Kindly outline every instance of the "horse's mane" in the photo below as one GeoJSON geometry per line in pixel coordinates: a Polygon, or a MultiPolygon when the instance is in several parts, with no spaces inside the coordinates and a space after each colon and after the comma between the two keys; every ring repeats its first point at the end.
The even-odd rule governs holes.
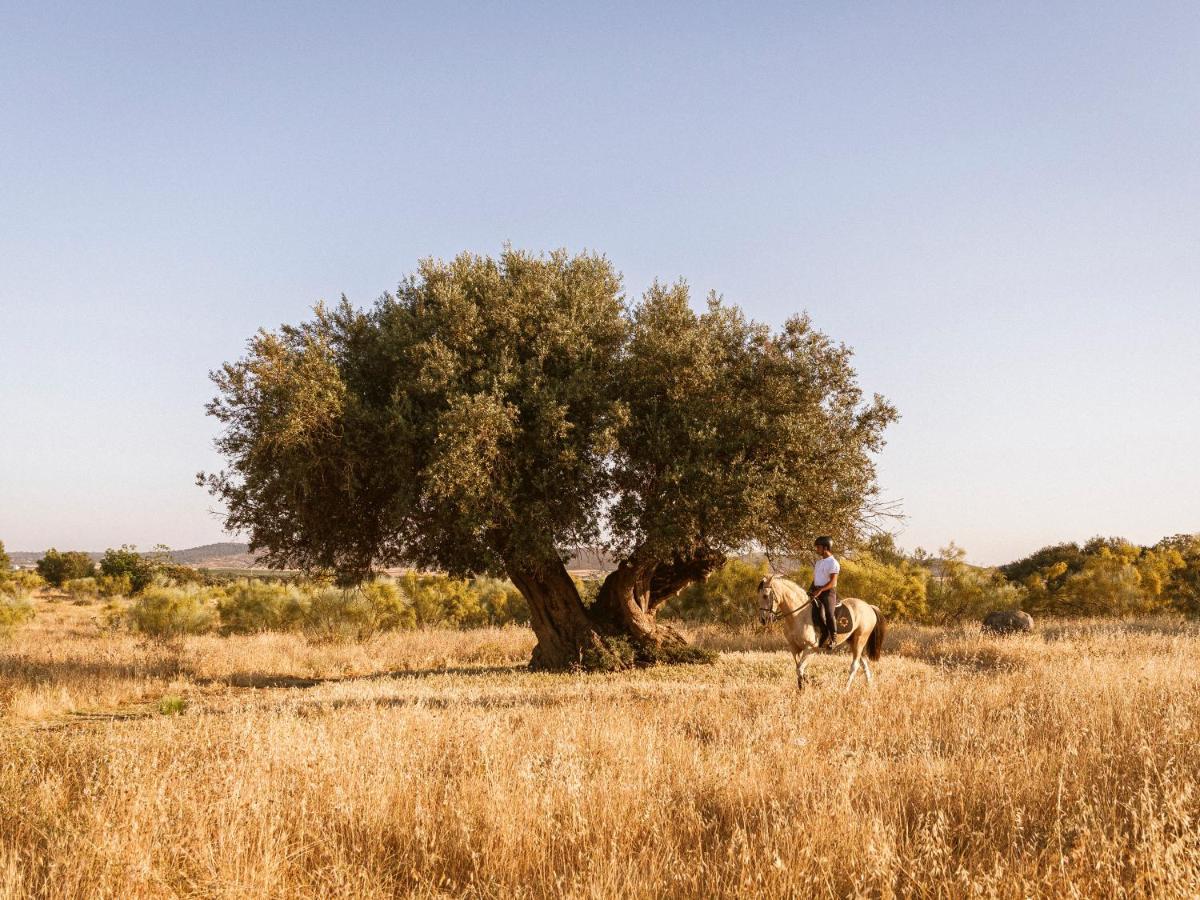
{"type": "Polygon", "coordinates": [[[802,587],[790,579],[780,575],[771,575],[767,582],[774,588],[778,590],[795,606],[799,605],[807,601],[808,595],[802,587]]]}

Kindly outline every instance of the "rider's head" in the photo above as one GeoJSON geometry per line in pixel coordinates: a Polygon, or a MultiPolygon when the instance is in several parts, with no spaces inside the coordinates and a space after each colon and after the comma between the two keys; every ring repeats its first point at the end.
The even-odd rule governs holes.
{"type": "Polygon", "coordinates": [[[819,554],[823,555],[827,553],[832,553],[832,539],[828,536],[818,536],[814,542],[814,547],[819,554]]]}

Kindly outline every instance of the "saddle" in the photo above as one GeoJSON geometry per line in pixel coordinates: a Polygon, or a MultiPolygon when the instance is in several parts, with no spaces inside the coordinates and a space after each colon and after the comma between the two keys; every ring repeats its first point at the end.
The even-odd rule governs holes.
{"type": "Polygon", "coordinates": [[[854,627],[853,617],[849,609],[844,604],[839,601],[834,611],[834,617],[837,634],[844,634],[853,631],[854,627]]]}

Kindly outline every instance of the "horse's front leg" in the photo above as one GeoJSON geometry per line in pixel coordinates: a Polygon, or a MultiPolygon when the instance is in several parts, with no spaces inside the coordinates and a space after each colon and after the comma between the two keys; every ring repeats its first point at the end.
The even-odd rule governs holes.
{"type": "Polygon", "coordinates": [[[798,689],[803,690],[806,685],[806,669],[809,658],[813,651],[810,647],[806,647],[798,653],[793,653],[795,661],[798,689]]]}

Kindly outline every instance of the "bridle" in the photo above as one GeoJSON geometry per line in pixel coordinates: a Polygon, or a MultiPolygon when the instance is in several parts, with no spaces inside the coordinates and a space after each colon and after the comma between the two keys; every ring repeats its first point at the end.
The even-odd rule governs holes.
{"type": "Polygon", "coordinates": [[[768,622],[770,623],[781,619],[785,619],[800,613],[813,603],[813,597],[808,597],[804,603],[786,612],[780,613],[778,609],[778,598],[774,588],[769,581],[760,592],[760,600],[763,593],[768,593],[770,598],[770,606],[759,606],[759,612],[763,618],[769,617],[768,622]]]}

